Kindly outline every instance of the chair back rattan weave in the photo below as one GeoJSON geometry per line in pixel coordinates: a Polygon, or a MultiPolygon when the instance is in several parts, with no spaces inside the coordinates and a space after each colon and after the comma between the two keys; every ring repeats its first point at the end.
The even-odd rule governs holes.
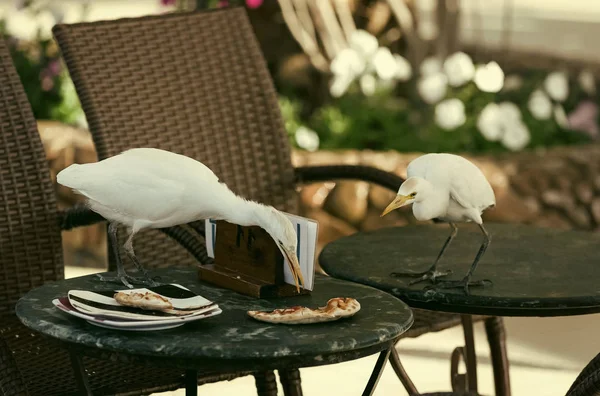
{"type": "MultiPolygon", "coordinates": [[[[289,146],[272,81],[245,10],[240,7],[219,10],[183,13],[118,20],[55,26],[54,32],[81,101],[100,160],[134,147],[155,147],[187,155],[204,163],[235,192],[245,197],[291,212],[297,212],[297,196],[289,146]]],[[[156,230],[141,232],[134,241],[135,250],[144,264],[149,266],[194,265],[194,260],[181,248],[156,230]]]]}

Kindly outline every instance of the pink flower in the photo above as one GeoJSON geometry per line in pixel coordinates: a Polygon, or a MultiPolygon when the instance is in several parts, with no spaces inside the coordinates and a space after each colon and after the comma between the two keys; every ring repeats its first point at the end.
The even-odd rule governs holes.
{"type": "Polygon", "coordinates": [[[50,91],[54,86],[54,82],[52,78],[48,76],[44,76],[41,81],[41,87],[43,91],[50,91]]]}
{"type": "Polygon", "coordinates": [[[261,6],[263,2],[263,0],[246,0],[246,5],[250,8],[257,8],[261,6]]]}
{"type": "Polygon", "coordinates": [[[58,60],[54,60],[50,62],[47,69],[47,74],[52,77],[59,75],[61,70],[61,66],[58,60]]]}
{"type": "Polygon", "coordinates": [[[176,0],[160,0],[161,4],[164,6],[171,6],[176,4],[176,0]]]}
{"type": "Polygon", "coordinates": [[[582,101],[568,116],[568,123],[570,128],[576,130],[584,132],[593,139],[597,138],[600,132],[597,122],[598,114],[598,107],[594,102],[588,101],[582,101]]]}
{"type": "Polygon", "coordinates": [[[229,4],[230,3],[226,0],[220,0],[217,5],[218,8],[223,8],[228,6],[229,4]]]}

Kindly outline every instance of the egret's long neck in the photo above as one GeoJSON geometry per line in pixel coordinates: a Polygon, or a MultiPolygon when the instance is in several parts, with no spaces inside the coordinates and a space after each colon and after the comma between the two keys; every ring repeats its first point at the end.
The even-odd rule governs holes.
{"type": "Polygon", "coordinates": [[[223,219],[233,224],[237,224],[243,226],[250,226],[257,225],[262,227],[260,212],[266,210],[265,206],[255,202],[245,200],[245,199],[236,196],[232,201],[230,205],[230,209],[227,214],[223,216],[223,219]]]}

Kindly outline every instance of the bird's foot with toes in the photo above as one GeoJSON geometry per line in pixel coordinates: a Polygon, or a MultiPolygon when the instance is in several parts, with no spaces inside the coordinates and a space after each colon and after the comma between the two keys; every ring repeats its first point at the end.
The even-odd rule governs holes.
{"type": "Polygon", "coordinates": [[[130,288],[134,288],[133,284],[136,284],[148,287],[155,287],[161,285],[156,281],[160,280],[160,277],[156,276],[152,278],[150,277],[134,277],[127,274],[120,276],[113,276],[115,277],[106,276],[99,274],[95,274],[100,281],[114,283],[120,283],[130,288]]]}
{"type": "Polygon", "coordinates": [[[452,274],[452,270],[439,271],[437,270],[429,270],[422,272],[417,273],[403,272],[392,272],[389,276],[396,277],[400,277],[398,278],[405,277],[416,278],[409,283],[409,285],[413,285],[424,281],[429,280],[434,284],[436,284],[438,278],[444,277],[452,274]]]}
{"type": "Polygon", "coordinates": [[[459,280],[439,282],[434,285],[428,286],[424,290],[435,290],[437,291],[447,289],[463,289],[466,295],[469,295],[469,287],[484,287],[492,285],[493,283],[492,281],[487,279],[475,281],[471,281],[467,276],[461,280],[459,280]]]}

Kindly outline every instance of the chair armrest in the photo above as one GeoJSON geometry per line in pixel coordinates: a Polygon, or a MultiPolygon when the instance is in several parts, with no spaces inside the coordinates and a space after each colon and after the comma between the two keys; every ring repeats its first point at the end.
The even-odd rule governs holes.
{"type": "Polygon", "coordinates": [[[77,227],[92,225],[106,220],[103,217],[97,213],[91,210],[85,205],[78,204],[65,211],[59,211],[59,225],[62,230],[70,230],[77,227]]]}
{"type": "Polygon", "coordinates": [[[320,182],[344,179],[360,180],[376,184],[395,192],[398,190],[404,179],[390,172],[368,166],[354,165],[328,165],[326,166],[308,166],[295,168],[296,180],[298,184],[303,184],[315,182],[320,182]]]}
{"type": "MultiPolygon", "coordinates": [[[[182,246],[202,264],[210,262],[204,242],[198,236],[204,237],[204,222],[196,222],[188,224],[190,231],[184,225],[158,229],[173,239],[182,246]]],[[[89,209],[87,206],[78,204],[66,211],[59,212],[59,223],[61,230],[70,230],[77,227],[92,225],[107,220],[99,214],[89,209]]]]}

